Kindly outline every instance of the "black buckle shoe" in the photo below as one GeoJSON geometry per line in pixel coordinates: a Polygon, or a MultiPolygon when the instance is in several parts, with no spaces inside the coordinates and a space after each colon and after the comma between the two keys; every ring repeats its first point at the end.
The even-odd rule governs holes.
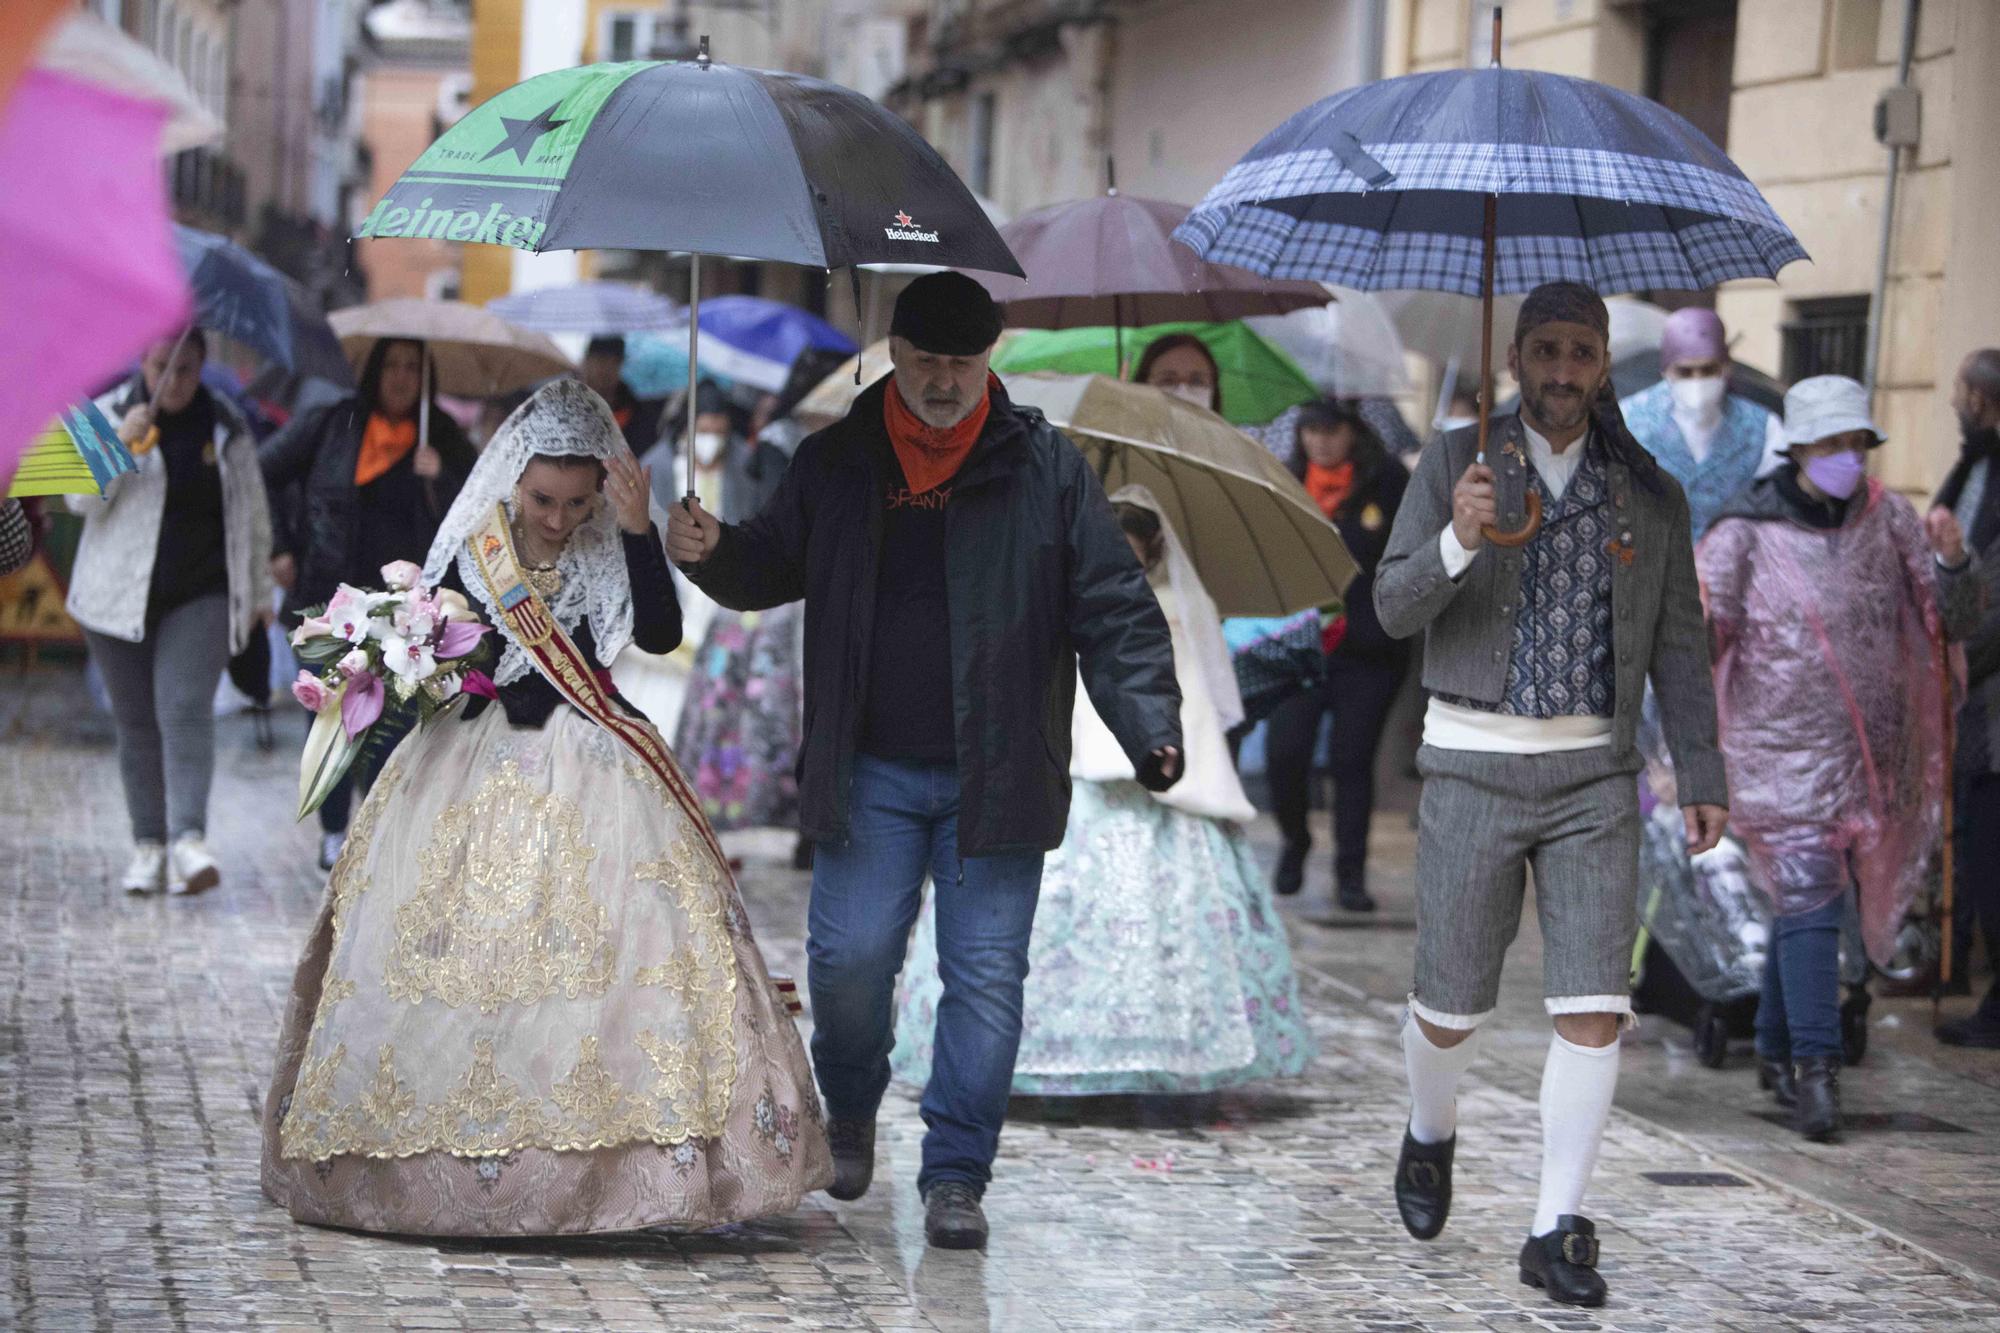
{"type": "Polygon", "coordinates": [[[1758,1079],[1760,1088],[1770,1092],[1778,1106],[1789,1109],[1797,1105],[1796,1085],[1790,1060],[1767,1059],[1759,1057],[1758,1079]]]}
{"type": "Polygon", "coordinates": [[[925,1233],[930,1246],[942,1249],[981,1249],[987,1244],[988,1228],[979,1197],[972,1186],[963,1181],[948,1179],[934,1183],[925,1195],[925,1233]]]}
{"type": "Polygon", "coordinates": [[[827,1133],[835,1170],[835,1179],[826,1191],[837,1200],[850,1201],[863,1197],[872,1183],[876,1129],[875,1121],[828,1119],[827,1133]]]}
{"type": "Polygon", "coordinates": [[[1455,1136],[1437,1145],[1417,1142],[1406,1129],[1395,1175],[1395,1197],[1400,1217],[1409,1233],[1418,1240],[1431,1240],[1441,1233],[1448,1219],[1452,1196],[1452,1171],[1455,1152],[1455,1136]]]}
{"type": "Polygon", "coordinates": [[[1520,1280],[1527,1285],[1544,1290],[1552,1300],[1565,1304],[1589,1307],[1602,1306],[1607,1296],[1607,1286],[1595,1269],[1600,1255],[1593,1222],[1579,1215],[1561,1215],[1555,1230],[1540,1236],[1531,1236],[1524,1244],[1519,1261],[1520,1280]]]}

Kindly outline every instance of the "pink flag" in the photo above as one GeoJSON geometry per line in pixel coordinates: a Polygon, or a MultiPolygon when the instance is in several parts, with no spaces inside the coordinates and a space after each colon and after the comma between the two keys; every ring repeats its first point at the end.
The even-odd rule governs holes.
{"type": "Polygon", "coordinates": [[[60,410],[134,362],[150,342],[174,331],[190,317],[190,297],[171,234],[159,136],[170,109],[46,70],[29,69],[0,113],[0,301],[0,408],[0,494],[33,436],[60,410]]]}

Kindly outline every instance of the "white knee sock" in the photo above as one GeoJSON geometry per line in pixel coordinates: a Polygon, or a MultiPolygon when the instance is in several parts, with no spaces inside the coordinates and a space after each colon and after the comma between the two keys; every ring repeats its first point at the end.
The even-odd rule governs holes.
{"type": "Polygon", "coordinates": [[[1456,1125],[1456,1086],[1471,1060],[1476,1039],[1476,1032],[1452,1048],[1439,1048],[1426,1037],[1414,1015],[1409,1015],[1404,1023],[1403,1044],[1411,1093],[1410,1133],[1419,1143],[1440,1143],[1454,1137],[1456,1125]]]}
{"type": "Polygon", "coordinates": [[[1530,1234],[1540,1236],[1554,1230],[1560,1215],[1580,1213],[1612,1103],[1618,1074],[1620,1043],[1615,1040],[1605,1048],[1574,1044],[1558,1034],[1553,1036],[1539,1094],[1544,1147],[1538,1204],[1530,1234]]]}

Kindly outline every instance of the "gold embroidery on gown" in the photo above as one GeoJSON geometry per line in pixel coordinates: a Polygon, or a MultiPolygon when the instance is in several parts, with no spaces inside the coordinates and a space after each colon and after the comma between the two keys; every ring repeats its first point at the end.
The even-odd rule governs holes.
{"type": "MultiPolygon", "coordinates": [[[[283,1157],[321,1161],[344,1154],[393,1159],[440,1151],[466,1157],[502,1156],[527,1148],[585,1152],[639,1140],[669,1145],[719,1136],[726,1129],[737,1074],[734,1023],[737,976],[722,873],[688,821],[676,812],[667,819],[670,841],[660,855],[633,864],[636,892],[664,890],[677,912],[681,939],[656,966],[631,966],[631,984],[670,991],[679,1012],[628,1039],[640,1060],[620,1077],[607,1063],[599,1034],[581,1034],[567,1072],[542,1093],[503,1073],[493,1037],[475,1037],[469,1062],[455,1079],[425,1078],[439,1100],[427,1103],[398,1072],[394,1044],[375,1046],[372,1078],[356,1086],[344,1041],[321,1056],[333,1011],[360,989],[352,978],[328,976],[279,1137],[283,1157]]],[[[560,796],[537,794],[514,761],[506,759],[467,801],[445,807],[417,860],[414,894],[396,910],[391,954],[380,992],[404,1004],[432,998],[487,1013],[561,994],[569,999],[607,991],[618,969],[604,909],[587,892],[596,851],[584,841],[582,812],[560,796]]],[[[344,857],[333,886],[337,922],[368,886],[365,855],[344,857]]],[[[357,815],[351,837],[365,854],[386,796],[380,784],[357,815]]]]}
{"type": "Polygon", "coordinates": [[[611,985],[613,956],[604,907],[589,896],[591,865],[598,852],[584,841],[581,811],[563,796],[536,794],[514,763],[503,763],[469,802],[448,806],[437,820],[432,841],[419,853],[419,880],[415,896],[396,910],[396,942],[385,967],[384,986],[391,999],[413,1003],[432,996],[455,1008],[470,1003],[493,1014],[509,1003],[530,1004],[558,991],[568,998],[603,994],[611,985]]]}

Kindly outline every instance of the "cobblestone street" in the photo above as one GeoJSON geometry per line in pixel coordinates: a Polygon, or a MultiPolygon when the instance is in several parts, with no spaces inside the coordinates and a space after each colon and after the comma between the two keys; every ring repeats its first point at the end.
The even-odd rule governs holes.
{"type": "MultiPolygon", "coordinates": [[[[244,718],[224,722],[210,841],[223,861],[223,887],[198,899],[127,900],[113,885],[128,850],[108,723],[92,711],[74,670],[61,666],[8,677],[0,697],[0,1208],[5,1217],[0,1326],[37,1330],[278,1327],[341,1329],[1190,1329],[1933,1330],[2000,1326],[2000,1096],[1995,1059],[1930,1051],[1927,1002],[1878,1003],[1877,1048],[1850,1081],[1850,1110],[1935,1116],[1943,1133],[1851,1132],[1843,1146],[1807,1147],[1764,1120],[1746,1059],[1719,1073],[1696,1067],[1683,1030],[1649,1018],[1635,1039],[1588,1210],[1599,1224],[1612,1303],[1600,1312],[1549,1306],[1517,1281],[1514,1257],[1533,1207],[1541,1143],[1534,1096],[1547,1028],[1533,999],[1532,939],[1523,938],[1494,1039],[1467,1077],[1452,1228],[1435,1244],[1412,1242],[1399,1226],[1388,1186],[1405,1103],[1393,1006],[1409,971],[1408,842],[1384,816],[1379,923],[1318,925],[1328,894],[1321,860],[1293,925],[1320,1056],[1308,1079],[1202,1104],[1016,1104],[987,1201],[995,1232],[987,1254],[926,1251],[914,1182],[920,1128],[913,1094],[893,1091],[882,1120],[884,1162],[872,1193],[853,1205],[815,1195],[795,1215],[717,1232],[491,1244],[387,1239],[301,1227],[259,1194],[257,1122],[285,991],[323,879],[312,867],[316,828],[291,824],[301,718],[281,714],[275,752],[259,753],[244,718]]],[[[746,847],[745,895],[773,968],[802,974],[804,877],[788,868],[788,841],[746,847]]]]}

